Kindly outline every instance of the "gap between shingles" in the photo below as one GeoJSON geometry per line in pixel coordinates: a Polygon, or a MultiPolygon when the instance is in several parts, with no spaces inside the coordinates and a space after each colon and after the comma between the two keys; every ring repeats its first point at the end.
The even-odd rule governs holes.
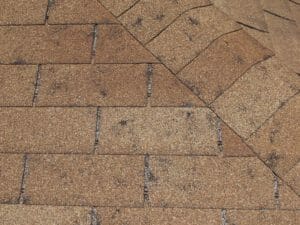
{"type": "Polygon", "coordinates": [[[36,104],[37,99],[39,91],[40,84],[41,74],[41,67],[40,63],[37,67],[36,78],[34,86],[34,90],[32,102],[32,106],[35,106],[36,104]]]}
{"type": "Polygon", "coordinates": [[[280,200],[279,185],[279,179],[275,173],[273,173],[274,180],[273,178],[274,186],[274,191],[273,189],[275,203],[276,209],[279,209],[280,207],[280,200]]]}
{"type": "Polygon", "coordinates": [[[217,133],[217,142],[218,148],[221,154],[222,152],[223,154],[223,145],[222,132],[222,128],[221,124],[222,122],[220,118],[218,117],[216,121],[217,133]]]}
{"type": "Polygon", "coordinates": [[[48,24],[49,14],[50,9],[55,2],[55,0],[48,0],[47,6],[44,19],[44,24],[48,24]]]}
{"type": "Polygon", "coordinates": [[[94,24],[93,29],[93,39],[92,43],[91,58],[91,64],[94,64],[96,53],[96,49],[98,37],[98,33],[99,29],[98,28],[98,24],[94,24]]]}
{"type": "Polygon", "coordinates": [[[227,210],[226,209],[222,209],[221,212],[221,225],[227,225],[228,224],[227,221],[227,210]]]}
{"type": "Polygon", "coordinates": [[[96,152],[96,150],[99,143],[100,133],[100,128],[101,112],[100,107],[97,107],[96,115],[96,119],[95,134],[95,139],[93,153],[94,155],[96,152]]]}
{"type": "Polygon", "coordinates": [[[91,224],[89,225],[101,225],[101,218],[98,217],[96,208],[94,207],[91,208],[90,216],[91,220],[91,224]]]}
{"type": "Polygon", "coordinates": [[[149,154],[146,154],[144,157],[144,190],[143,194],[144,198],[144,206],[146,206],[148,205],[150,200],[149,191],[149,183],[151,175],[150,164],[150,158],[149,154]]]}
{"type": "Polygon", "coordinates": [[[21,181],[20,193],[19,198],[19,204],[23,204],[26,202],[25,187],[26,189],[25,184],[25,180],[28,174],[29,169],[28,160],[28,156],[26,153],[23,158],[23,171],[21,181]]]}
{"type": "Polygon", "coordinates": [[[153,72],[154,68],[152,64],[148,64],[146,72],[147,80],[147,106],[150,106],[150,100],[152,95],[153,83],[153,72]]]}

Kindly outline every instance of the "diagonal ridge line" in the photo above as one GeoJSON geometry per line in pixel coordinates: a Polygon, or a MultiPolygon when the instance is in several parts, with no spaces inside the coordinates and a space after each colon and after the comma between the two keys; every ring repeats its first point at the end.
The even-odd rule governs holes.
{"type": "Polygon", "coordinates": [[[255,27],[244,23],[239,21],[236,21],[236,23],[237,23],[248,28],[261,32],[266,33],[270,33],[268,31],[261,29],[255,27]]]}
{"type": "Polygon", "coordinates": [[[264,9],[263,11],[267,13],[280,18],[291,22],[295,22],[295,20],[290,19],[280,15],[268,10],[264,9]]]}
{"type": "MultiPolygon", "coordinates": [[[[131,37],[135,40],[145,49],[159,62],[159,64],[163,65],[170,73],[174,75],[177,80],[186,87],[194,93],[193,90],[191,90],[189,86],[188,86],[177,77],[176,76],[164,63],[155,55],[139,40],[130,32],[127,29],[124,25],[125,24],[121,23],[117,18],[117,20],[120,24],[128,33],[131,37]]],[[[200,100],[206,105],[205,101],[197,95],[195,94],[196,97],[200,100]]],[[[103,7],[108,10],[102,3],[98,1],[98,3],[102,5],[102,7],[103,7]]],[[[209,4],[208,6],[210,6],[214,4],[209,4]]],[[[241,30],[243,28],[241,28],[237,30],[241,30]]],[[[206,6],[202,6],[202,7],[206,7],[206,6]]]]}
{"type": "Polygon", "coordinates": [[[166,26],[156,34],[156,35],[146,42],[145,41],[145,45],[147,45],[151,42],[167,29],[169,27],[174,23],[175,23],[177,19],[178,19],[182,16],[190,11],[195,9],[209,7],[214,5],[212,3],[208,3],[210,4],[198,6],[190,8],[182,12],[174,19],[166,26]]]}
{"type": "Polygon", "coordinates": [[[256,62],[251,65],[236,78],[230,85],[215,97],[214,100],[208,105],[211,105],[220,97],[227,91],[241,78],[250,70],[255,66],[273,57],[275,55],[273,54],[274,55],[269,55],[261,60],[260,60],[256,62]]]}
{"type": "Polygon", "coordinates": [[[243,29],[244,28],[239,28],[235,30],[234,30],[221,34],[221,35],[214,39],[203,49],[192,59],[183,66],[180,70],[175,73],[178,74],[181,72],[189,65],[197,58],[207,49],[215,42],[225,36],[229,34],[237,32],[243,29]]]}
{"type": "MultiPolygon", "coordinates": [[[[274,174],[284,182],[297,196],[299,196],[295,190],[288,183],[284,181],[284,179],[280,176],[267,165],[267,164],[253,148],[253,147],[246,142],[251,136],[253,134],[256,132],[257,132],[257,130],[255,131],[247,138],[246,139],[241,136],[233,129],[232,129],[230,125],[223,120],[211,106],[208,106],[208,108],[218,116],[222,122],[223,123],[229,128],[230,128],[232,132],[238,136],[243,142],[253,153],[266,167],[272,174],[274,174]]],[[[285,104],[291,100],[294,97],[298,94],[300,93],[300,91],[299,91],[294,95],[290,97],[290,98],[286,100],[285,104]]],[[[263,122],[263,124],[267,122],[269,119],[273,117],[273,115],[280,109],[277,109],[276,112],[273,112],[270,117],[266,119],[267,120],[263,122]]]]}
{"type": "Polygon", "coordinates": [[[138,0],[132,4],[129,8],[125,10],[117,16],[116,17],[118,18],[125,14],[126,13],[130,10],[142,0],[138,0]]]}
{"type": "Polygon", "coordinates": [[[257,129],[250,134],[248,138],[245,139],[248,140],[260,130],[262,126],[263,127],[271,118],[273,118],[274,115],[280,110],[292,99],[297,96],[300,92],[300,91],[299,89],[296,93],[291,96],[281,103],[279,107],[262,123],[257,129]]]}
{"type": "Polygon", "coordinates": [[[293,0],[288,0],[291,2],[297,5],[300,5],[300,3],[297,2],[293,0]]]}

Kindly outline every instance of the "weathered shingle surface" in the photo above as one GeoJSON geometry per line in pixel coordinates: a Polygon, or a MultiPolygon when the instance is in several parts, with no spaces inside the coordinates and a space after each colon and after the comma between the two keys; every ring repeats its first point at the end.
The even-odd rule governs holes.
{"type": "Polygon", "coordinates": [[[0,4],[0,225],[200,225],[300,225],[300,132],[299,127],[300,51],[300,0],[179,0],[18,0],[14,1],[2,0],[0,4]]]}

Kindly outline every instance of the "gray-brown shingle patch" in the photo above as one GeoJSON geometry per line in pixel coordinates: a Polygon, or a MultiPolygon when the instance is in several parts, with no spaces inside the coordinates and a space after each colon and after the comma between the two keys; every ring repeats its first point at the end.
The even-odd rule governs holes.
{"type": "Polygon", "coordinates": [[[29,155],[29,174],[26,180],[26,191],[27,201],[31,204],[70,205],[117,206],[141,206],[143,202],[143,168],[143,156],[109,156],[75,155],[29,155]]]}
{"type": "Polygon", "coordinates": [[[7,153],[7,152],[20,153],[28,152],[35,153],[87,153],[92,152],[95,138],[96,114],[96,108],[90,108],[23,108],[10,107],[8,108],[0,108],[0,128],[0,152],[7,153]]]}
{"type": "Polygon", "coordinates": [[[147,80],[146,71],[147,65],[143,64],[136,65],[128,64],[124,64],[120,65],[49,65],[41,67],[41,84],[37,101],[37,106],[146,106],[147,91],[146,93],[147,80]]]}

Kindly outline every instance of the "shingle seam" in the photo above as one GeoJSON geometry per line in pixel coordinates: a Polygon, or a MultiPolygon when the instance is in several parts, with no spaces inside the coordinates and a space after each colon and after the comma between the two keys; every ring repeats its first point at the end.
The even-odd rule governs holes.
{"type": "MultiPolygon", "coordinates": [[[[21,155],[25,154],[32,155],[71,155],[84,156],[89,155],[92,153],[72,152],[34,152],[28,151],[24,152],[0,151],[0,154],[4,154],[21,155]]],[[[150,155],[153,156],[158,156],[177,157],[218,157],[218,154],[160,154],[154,153],[150,155]]],[[[130,153],[132,154],[124,153],[110,153],[112,154],[107,153],[103,154],[98,154],[95,150],[95,154],[99,156],[145,156],[145,153],[130,153]]],[[[236,157],[245,158],[254,157],[252,156],[225,156],[228,158],[234,158],[236,157]]]]}
{"type": "Polygon", "coordinates": [[[94,207],[92,207],[90,212],[90,216],[91,224],[89,225],[101,225],[101,219],[98,217],[96,208],[94,207]]]}
{"type": "Polygon", "coordinates": [[[154,68],[152,64],[148,64],[146,72],[147,80],[147,105],[150,106],[150,100],[152,95],[153,87],[153,72],[154,68]]]}
{"type": "Polygon", "coordinates": [[[212,3],[208,3],[210,4],[198,6],[190,8],[182,12],[174,19],[167,25],[154,36],[149,40],[142,44],[146,45],[145,46],[149,44],[151,42],[167,29],[169,27],[174,23],[175,23],[177,19],[178,19],[182,16],[191,11],[195,9],[204,8],[213,6],[213,4],[212,3]]]}
{"type": "Polygon", "coordinates": [[[273,54],[274,55],[269,55],[264,58],[263,59],[256,62],[251,65],[238,76],[230,85],[216,96],[209,104],[210,106],[214,104],[215,101],[227,91],[239,80],[250,70],[255,66],[273,57],[275,55],[273,54]]]}
{"type": "Polygon", "coordinates": [[[193,58],[186,63],[181,69],[176,72],[171,72],[174,74],[179,74],[181,72],[196,59],[207,49],[215,42],[220,39],[224,36],[228,35],[229,34],[237,32],[243,29],[243,28],[240,27],[240,28],[224,33],[214,39],[203,49],[193,58]]]}
{"type": "MultiPolygon", "coordinates": [[[[128,8],[122,12],[118,15],[116,15],[117,18],[120,17],[130,10],[142,0],[138,0],[136,1],[128,8]]],[[[99,0],[98,1],[99,3],[99,0]]]]}
{"type": "Polygon", "coordinates": [[[274,185],[274,191],[273,189],[275,204],[276,208],[279,209],[280,207],[280,198],[279,183],[279,179],[275,173],[273,173],[274,181],[273,179],[274,185]]]}
{"type": "Polygon", "coordinates": [[[25,180],[28,174],[29,170],[28,160],[28,156],[26,153],[23,158],[23,171],[21,181],[20,191],[19,200],[19,204],[23,204],[26,203],[26,199],[25,190],[26,186],[25,185],[25,180]]]}
{"type": "Polygon", "coordinates": [[[285,170],[285,175],[286,175],[291,171],[295,168],[293,167],[296,167],[299,163],[300,165],[300,159],[298,159],[286,172],[285,170]]]}
{"type": "Polygon", "coordinates": [[[220,118],[217,118],[216,122],[217,134],[217,142],[218,148],[221,154],[222,152],[223,154],[223,146],[222,131],[221,122],[220,118]]]}
{"type": "Polygon", "coordinates": [[[96,114],[96,118],[95,133],[95,139],[93,153],[94,155],[96,152],[97,146],[99,145],[100,133],[100,127],[101,115],[101,111],[100,107],[97,107],[96,114]]]}
{"type": "Polygon", "coordinates": [[[144,199],[144,206],[146,206],[148,205],[150,200],[149,191],[149,185],[150,179],[152,172],[151,174],[150,163],[150,158],[149,154],[146,154],[144,157],[144,189],[143,193],[144,199]]]}
{"type": "MultiPolygon", "coordinates": [[[[159,62],[156,64],[160,64],[162,65],[172,74],[173,74],[178,81],[185,86],[200,100],[205,104],[206,104],[204,100],[197,95],[184,83],[178,78],[176,76],[164,63],[155,55],[139,40],[130,32],[128,30],[124,25],[123,23],[122,23],[117,19],[118,22],[120,22],[120,26],[121,26],[126,30],[127,30],[129,35],[135,40],[145,49],[159,62]]],[[[102,3],[98,1],[102,6],[104,8],[109,11],[102,3]]],[[[214,4],[209,4],[205,6],[200,6],[203,7],[211,6],[214,4]]],[[[239,30],[242,29],[241,27],[239,30]]],[[[197,7],[195,8],[200,8],[198,7],[197,7]]],[[[155,64],[153,63],[152,63],[150,64],[155,64]]]]}
{"type": "MultiPolygon", "coordinates": [[[[96,23],[94,22],[85,22],[79,23],[81,22],[71,23],[73,22],[65,23],[48,23],[47,21],[47,25],[50,26],[82,26],[84,25],[88,26],[93,25],[96,23]]],[[[23,26],[21,27],[38,26],[43,26],[46,24],[44,23],[29,23],[25,24],[17,23],[11,23],[9,24],[0,24],[0,27],[18,27],[23,26]]],[[[121,24],[118,22],[97,22],[98,25],[104,25],[108,26],[119,25],[121,24]]]]}
{"type": "Polygon", "coordinates": [[[248,138],[244,139],[247,141],[257,133],[261,128],[262,127],[272,118],[273,118],[276,113],[280,110],[292,99],[297,96],[300,92],[300,90],[297,91],[297,92],[285,100],[286,101],[281,102],[281,103],[277,109],[260,125],[257,129],[250,134],[248,138]]]}
{"type": "Polygon", "coordinates": [[[222,209],[221,212],[221,225],[228,225],[227,220],[227,210],[226,209],[222,209]]]}
{"type": "Polygon", "coordinates": [[[294,23],[297,21],[288,18],[280,15],[268,10],[264,9],[263,11],[267,13],[280,18],[294,23]]]}
{"type": "Polygon", "coordinates": [[[300,5],[300,3],[297,2],[292,0],[288,0],[291,2],[297,5],[300,5]]]}
{"type": "MultiPolygon", "coordinates": [[[[214,112],[222,121],[227,127],[231,129],[231,131],[237,135],[243,142],[253,153],[266,167],[266,168],[270,170],[271,173],[276,175],[277,177],[283,181],[285,180],[280,176],[267,165],[267,164],[253,148],[252,146],[247,143],[247,139],[248,141],[251,137],[253,135],[266,123],[285,105],[286,104],[294,97],[298,95],[300,93],[300,89],[299,91],[290,97],[284,102],[282,103],[280,107],[271,114],[269,118],[268,118],[251,134],[250,135],[248,138],[244,138],[241,136],[224,121],[211,106],[208,106],[208,108],[214,112]]],[[[299,196],[292,186],[290,186],[287,182],[286,185],[298,196],[299,196]]]]}
{"type": "Polygon", "coordinates": [[[95,60],[96,52],[97,41],[99,36],[98,31],[99,33],[98,24],[94,24],[93,29],[93,38],[91,50],[91,64],[94,64],[95,60]]]}
{"type": "Polygon", "coordinates": [[[235,22],[237,23],[248,28],[261,32],[266,33],[270,33],[268,31],[261,29],[255,27],[242,22],[238,21],[235,22]]]}
{"type": "Polygon", "coordinates": [[[46,11],[45,10],[44,24],[48,24],[49,15],[50,9],[53,5],[55,2],[55,0],[48,0],[46,11]]]}
{"type": "MultiPolygon", "coordinates": [[[[112,63],[108,62],[100,63],[94,63],[94,65],[133,65],[150,64],[161,64],[161,62],[152,62],[144,61],[146,62],[127,63],[128,62],[112,63]]],[[[88,65],[92,64],[90,62],[78,63],[68,63],[64,62],[60,63],[54,62],[56,63],[42,63],[36,62],[34,63],[30,62],[32,63],[28,63],[18,64],[19,65],[38,65],[36,64],[43,65],[88,65]]],[[[16,65],[16,63],[0,63],[0,66],[9,65],[16,65]]]]}
{"type": "MultiPolygon", "coordinates": [[[[242,211],[250,211],[248,210],[255,211],[259,211],[263,210],[268,211],[284,211],[299,212],[300,208],[292,209],[285,208],[279,209],[274,208],[276,207],[270,208],[264,207],[250,208],[246,207],[244,208],[238,207],[240,208],[230,207],[226,207],[227,211],[231,210],[242,211]]],[[[185,207],[166,205],[162,207],[162,206],[151,205],[150,209],[151,208],[156,209],[186,209],[207,210],[221,210],[225,208],[217,207],[189,207],[183,206],[185,207]]],[[[92,207],[103,208],[113,208],[124,209],[126,208],[131,209],[143,209],[146,207],[143,205],[132,206],[120,205],[96,205],[92,207]]],[[[27,205],[25,206],[37,206],[66,207],[91,207],[90,205],[70,204],[69,205],[63,204],[58,205],[50,204],[33,204],[29,202],[25,204],[27,205]]],[[[1,204],[4,205],[18,205],[14,203],[4,203],[6,204],[1,204]]]]}
{"type": "Polygon", "coordinates": [[[38,96],[39,90],[41,79],[41,66],[40,63],[37,67],[36,76],[35,84],[34,85],[34,89],[32,101],[32,106],[35,107],[36,105],[37,100],[38,96]]]}

